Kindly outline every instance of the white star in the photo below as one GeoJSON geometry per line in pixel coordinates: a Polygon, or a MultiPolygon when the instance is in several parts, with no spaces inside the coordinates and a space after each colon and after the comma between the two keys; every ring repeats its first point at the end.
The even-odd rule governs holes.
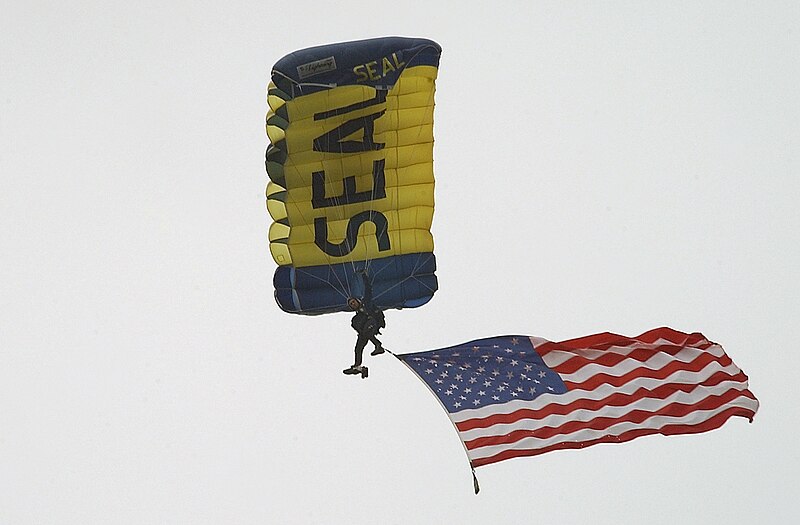
{"type": "Polygon", "coordinates": [[[476,352],[480,350],[480,347],[478,346],[473,346],[472,349],[473,352],[476,352]]]}
{"type": "Polygon", "coordinates": [[[466,393],[470,393],[472,392],[471,388],[467,388],[463,391],[466,393]]]}
{"type": "Polygon", "coordinates": [[[546,373],[544,371],[540,371],[538,375],[541,378],[545,377],[546,373]]]}
{"type": "Polygon", "coordinates": [[[440,378],[437,378],[435,382],[438,384],[442,384],[443,382],[444,381],[440,378]]]}
{"type": "Polygon", "coordinates": [[[518,361],[514,360],[512,360],[511,363],[512,366],[515,366],[519,364],[518,361]]]}
{"type": "Polygon", "coordinates": [[[496,368],[492,373],[492,375],[498,376],[499,374],[500,376],[500,373],[496,368]]]}
{"type": "Polygon", "coordinates": [[[497,356],[496,359],[499,362],[503,362],[503,357],[499,356],[497,356]]]}
{"type": "Polygon", "coordinates": [[[462,380],[462,376],[461,374],[457,374],[455,377],[455,379],[460,381],[462,380]]]}
{"type": "Polygon", "coordinates": [[[433,370],[429,368],[424,371],[428,374],[432,374],[433,372],[433,370]]]}
{"type": "Polygon", "coordinates": [[[487,370],[482,366],[477,369],[477,372],[482,373],[483,373],[487,370]]]}
{"type": "Polygon", "coordinates": [[[452,384],[451,383],[450,388],[456,390],[458,389],[458,386],[454,384],[452,384]]]}
{"type": "Polygon", "coordinates": [[[497,387],[497,390],[501,392],[505,390],[506,387],[501,385],[502,386],[497,387]]]}
{"type": "Polygon", "coordinates": [[[446,393],[446,395],[452,395],[452,390],[448,390],[444,393],[446,393]]]}
{"type": "Polygon", "coordinates": [[[496,401],[499,401],[500,400],[499,396],[495,396],[497,395],[493,396],[492,395],[492,399],[496,401]]]}
{"type": "Polygon", "coordinates": [[[452,363],[448,362],[447,362],[443,365],[446,367],[452,367],[453,365],[452,363]]]}
{"type": "Polygon", "coordinates": [[[519,339],[515,337],[511,339],[511,343],[514,345],[520,344],[519,343],[519,339]]]}
{"type": "Polygon", "coordinates": [[[480,400],[479,399],[475,399],[473,402],[474,405],[478,405],[480,404],[480,400]]]}
{"type": "Polygon", "coordinates": [[[516,392],[511,392],[511,395],[515,397],[519,396],[518,395],[518,393],[516,392]]]}
{"type": "Polygon", "coordinates": [[[506,351],[505,352],[509,353],[513,353],[513,350],[512,350],[508,348],[504,350],[506,351]]]}
{"type": "Polygon", "coordinates": [[[464,396],[463,395],[459,396],[460,399],[464,400],[468,399],[464,396]]]}
{"type": "Polygon", "coordinates": [[[536,388],[531,386],[530,391],[531,394],[535,394],[536,392],[536,388]]]}
{"type": "Polygon", "coordinates": [[[533,367],[531,365],[527,364],[524,368],[526,372],[530,372],[531,371],[533,367]]]}
{"type": "Polygon", "coordinates": [[[461,405],[461,403],[459,402],[455,402],[454,405],[455,408],[459,408],[461,405]]]}
{"type": "Polygon", "coordinates": [[[473,384],[477,382],[477,379],[474,377],[470,377],[469,382],[471,384],[473,384]]]}
{"type": "Polygon", "coordinates": [[[478,395],[485,396],[486,394],[486,392],[482,390],[478,392],[480,394],[478,395]]]}
{"type": "Polygon", "coordinates": [[[551,387],[549,385],[548,388],[547,386],[548,390],[553,391],[555,390],[551,387]]]}
{"type": "Polygon", "coordinates": [[[447,378],[448,377],[448,373],[446,371],[440,374],[440,376],[444,378],[447,378]]]}
{"type": "Polygon", "coordinates": [[[487,380],[485,381],[484,382],[484,386],[489,387],[491,386],[492,382],[487,380]]]}

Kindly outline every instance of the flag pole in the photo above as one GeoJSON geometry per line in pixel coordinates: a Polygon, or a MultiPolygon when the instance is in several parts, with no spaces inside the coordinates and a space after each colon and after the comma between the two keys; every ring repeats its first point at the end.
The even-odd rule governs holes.
{"type": "Polygon", "coordinates": [[[480,489],[474,466],[473,466],[466,446],[458,433],[458,429],[455,424],[449,416],[449,413],[443,403],[432,389],[417,373],[411,366],[391,351],[387,349],[384,350],[393,356],[404,365],[426,386],[433,396],[439,403],[442,408],[448,416],[448,419],[451,423],[455,431],[459,441],[462,445],[470,467],[473,479],[473,485],[475,495],[479,494],[480,489]]]}

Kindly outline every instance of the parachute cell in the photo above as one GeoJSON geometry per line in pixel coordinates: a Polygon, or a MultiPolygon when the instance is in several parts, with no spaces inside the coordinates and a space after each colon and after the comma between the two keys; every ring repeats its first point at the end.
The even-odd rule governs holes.
{"type": "Polygon", "coordinates": [[[274,221],[269,231],[270,251],[279,266],[274,275],[275,298],[282,309],[290,313],[317,314],[349,310],[347,298],[362,297],[367,286],[378,309],[417,307],[429,301],[437,288],[431,229],[434,205],[433,148],[433,118],[435,83],[441,49],[435,42],[424,39],[389,37],[315,47],[290,53],[275,64],[267,95],[266,131],[270,141],[266,154],[266,168],[270,179],[266,193],[268,210],[274,221]]]}

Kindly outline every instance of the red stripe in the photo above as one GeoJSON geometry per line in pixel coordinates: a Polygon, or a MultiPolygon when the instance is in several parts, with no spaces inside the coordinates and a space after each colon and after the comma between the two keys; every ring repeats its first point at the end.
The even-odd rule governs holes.
{"type": "Polygon", "coordinates": [[[605,406],[624,406],[643,398],[664,399],[679,391],[690,392],[699,387],[713,387],[724,381],[734,381],[746,385],[746,376],[742,373],[731,375],[721,371],[714,374],[701,383],[694,384],[668,383],[649,390],[642,387],[632,394],[614,393],[603,399],[595,400],[581,398],[567,404],[550,403],[539,409],[522,409],[506,414],[494,414],[486,417],[470,419],[455,424],[459,431],[466,431],[481,428],[486,428],[496,424],[508,424],[523,419],[540,420],[551,415],[565,415],[577,409],[597,410],[605,406]]]}
{"type": "MultiPolygon", "coordinates": [[[[574,345],[563,342],[547,342],[536,346],[536,350],[542,355],[558,350],[564,352],[577,352],[585,350],[608,350],[611,348],[628,348],[647,345],[650,346],[655,344],[655,341],[649,342],[636,339],[610,339],[604,342],[597,342],[593,345],[585,346],[574,345]]],[[[696,348],[702,350],[708,349],[716,344],[706,341],[690,344],[681,344],[680,342],[660,343],[665,348],[696,348]]]]}
{"type": "MultiPolygon", "coordinates": [[[[568,390],[594,390],[600,385],[606,384],[618,387],[638,378],[665,379],[674,373],[681,371],[698,372],[702,370],[711,363],[718,363],[723,366],[727,366],[733,363],[727,355],[717,358],[709,354],[702,354],[692,361],[688,363],[673,361],[661,368],[655,370],[643,367],[632,370],[621,376],[615,376],[605,373],[599,373],[591,376],[580,383],[563,381],[568,390]]],[[[560,374],[559,366],[552,369],[560,374]]]]}
{"type": "Polygon", "coordinates": [[[622,354],[614,352],[610,352],[593,358],[583,355],[577,354],[569,358],[557,366],[559,374],[568,374],[573,373],[589,364],[594,364],[611,367],[629,359],[641,362],[645,362],[660,353],[665,353],[674,356],[680,351],[687,349],[694,349],[701,353],[704,350],[692,347],[679,347],[672,345],[663,345],[654,349],[638,348],[631,351],[627,354],[622,354]]]}
{"type": "Polygon", "coordinates": [[[534,430],[516,430],[504,435],[482,437],[464,442],[468,449],[494,445],[511,444],[524,438],[533,437],[540,439],[548,439],[555,436],[569,434],[582,430],[605,430],[614,425],[625,422],[640,424],[655,416],[663,416],[682,417],[697,411],[713,410],[725,406],[734,400],[742,397],[755,398],[749,391],[730,390],[722,394],[709,396],[695,403],[690,404],[674,402],[667,405],[655,411],[636,409],[620,417],[597,417],[588,421],[577,421],[571,420],[557,427],[544,427],[534,430]]]}
{"type": "Polygon", "coordinates": [[[660,339],[668,340],[679,346],[695,346],[699,344],[706,348],[713,344],[702,335],[698,333],[687,334],[666,327],[662,327],[644,333],[634,338],[608,332],[588,336],[559,342],[547,342],[537,346],[536,350],[542,355],[554,350],[575,350],[599,347],[622,346],[630,346],[634,344],[643,342],[651,344],[660,339]]]}
{"type": "Polygon", "coordinates": [[[737,407],[732,407],[700,424],[684,425],[668,425],[659,429],[634,429],[617,436],[605,436],[596,439],[579,442],[569,442],[556,444],[539,449],[525,450],[507,450],[490,457],[471,460],[472,467],[477,467],[512,458],[538,455],[554,450],[583,448],[600,443],[620,443],[629,441],[638,437],[655,434],[670,435],[701,433],[719,428],[732,416],[740,416],[745,417],[752,421],[754,411],[737,407]]]}
{"type": "Polygon", "coordinates": [[[703,334],[697,332],[691,333],[685,333],[666,327],[655,328],[640,335],[637,339],[650,343],[652,343],[659,339],[665,339],[677,344],[688,345],[695,345],[701,343],[715,344],[707,339],[703,334]]]}

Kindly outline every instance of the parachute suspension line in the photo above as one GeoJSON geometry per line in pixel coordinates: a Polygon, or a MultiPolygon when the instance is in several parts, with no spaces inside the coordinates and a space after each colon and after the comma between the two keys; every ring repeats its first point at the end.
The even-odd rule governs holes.
{"type": "MultiPolygon", "coordinates": [[[[346,291],[349,289],[349,283],[342,283],[341,279],[333,271],[333,276],[336,280],[335,284],[332,280],[323,281],[331,285],[331,287],[339,293],[344,299],[348,299],[346,291]],[[337,289],[337,283],[339,287],[337,289]]],[[[304,213],[302,208],[298,203],[293,201],[292,204],[294,205],[295,209],[302,218],[304,223],[309,224],[313,224],[313,218],[304,213]]],[[[333,262],[332,256],[324,252],[328,266],[332,266],[333,262]]],[[[345,274],[345,280],[347,277],[345,274]]]]}
{"type": "MultiPolygon", "coordinates": [[[[413,368],[396,354],[386,348],[385,351],[393,356],[410,370],[414,376],[422,382],[440,404],[445,413],[449,415],[449,413],[439,397],[432,389],[428,383],[421,378],[413,368]]],[[[473,488],[477,496],[480,489],[478,481],[472,461],[469,457],[469,453],[459,434],[458,429],[453,421],[448,416],[448,420],[450,421],[452,426],[455,431],[459,441],[464,449],[470,468],[473,480],[473,488]]]]}
{"type": "MultiPolygon", "coordinates": [[[[368,253],[365,259],[364,264],[364,278],[369,279],[370,270],[372,265],[372,259],[368,253]]],[[[371,183],[370,196],[370,202],[375,201],[377,186],[376,179],[373,175],[371,183]]],[[[379,99],[386,99],[385,95],[382,97],[377,94],[380,88],[376,87],[375,90],[375,97],[379,99]]],[[[373,210],[370,210],[370,222],[373,217],[373,210]]],[[[372,168],[374,171],[374,167],[372,168]]]]}
{"type": "MultiPolygon", "coordinates": [[[[431,125],[433,125],[432,113],[434,109],[435,93],[435,81],[430,79],[430,85],[427,85],[428,94],[426,103],[424,107],[431,112],[431,125]]],[[[417,133],[415,143],[419,144],[419,140],[422,135],[423,130],[427,115],[427,111],[419,115],[416,123],[417,133]]],[[[402,245],[403,235],[398,234],[398,248],[401,253],[406,253],[402,245]]],[[[420,265],[421,261],[417,260],[412,274],[402,282],[411,278],[411,276],[416,276],[420,265]]],[[[415,213],[414,224],[415,230],[418,225],[419,210],[416,206],[415,213]]],[[[416,164],[419,159],[415,155],[409,160],[409,165],[416,164]]],[[[399,200],[396,207],[399,215],[401,206],[399,200]]],[[[412,149],[411,154],[416,155],[418,151],[417,149],[412,149]]],[[[413,61],[416,55],[409,60],[413,61]]],[[[400,105],[398,103],[398,115],[400,105]]],[[[416,245],[414,251],[418,251],[416,245]]],[[[398,191],[395,195],[399,195],[398,191]]],[[[416,235],[413,237],[416,239],[416,235]]]]}
{"type": "MultiPolygon", "coordinates": [[[[351,288],[347,272],[343,272],[344,283],[334,270],[329,273],[332,274],[340,288],[337,290],[344,299],[349,299],[349,294],[348,292],[351,288]]],[[[341,209],[341,203],[338,195],[334,192],[334,197],[332,198],[334,205],[328,208],[328,213],[333,212],[335,215],[337,220],[343,220],[343,212],[341,209]]],[[[334,266],[333,256],[323,250],[329,268],[333,268],[334,266]]],[[[338,160],[341,170],[339,171],[344,172],[344,163],[341,157],[342,152],[340,150],[338,160]]],[[[325,182],[329,184],[329,180],[327,178],[325,182]]],[[[336,86],[328,86],[330,89],[336,86]]],[[[331,286],[335,284],[330,281],[331,286]]],[[[327,189],[324,193],[327,194],[327,189]]]]}
{"type": "MultiPolygon", "coordinates": [[[[331,208],[339,221],[344,220],[345,216],[343,206],[346,202],[342,201],[336,192],[334,192],[334,201],[335,205],[331,208]]],[[[343,286],[344,291],[343,295],[347,296],[346,299],[349,299],[351,294],[352,286],[350,281],[348,272],[344,271],[343,274],[345,282],[343,286]]],[[[340,166],[340,171],[346,178],[345,169],[345,163],[343,157],[344,153],[340,148],[339,155],[337,159],[340,166]]],[[[352,250],[352,246],[350,244],[349,237],[345,234],[345,246],[348,250],[348,252],[352,250]]],[[[353,273],[355,273],[355,262],[350,259],[350,267],[353,273]]],[[[332,259],[329,255],[329,265],[332,265],[332,259]]]]}
{"type": "MultiPolygon", "coordinates": [[[[346,272],[344,273],[345,283],[341,279],[335,272],[330,272],[328,280],[324,281],[328,284],[345,300],[349,298],[347,291],[350,287],[349,279],[346,272]]],[[[302,219],[305,224],[313,224],[314,220],[313,216],[310,217],[304,213],[303,209],[297,202],[292,201],[293,206],[302,219]]],[[[334,265],[333,257],[328,253],[323,251],[327,264],[330,268],[334,265]]],[[[337,217],[342,218],[340,208],[337,201],[337,206],[334,207],[334,211],[339,214],[337,217]]],[[[291,79],[293,93],[294,92],[296,83],[294,80],[291,79]]],[[[329,85],[319,85],[329,88],[334,87],[329,85]]],[[[288,79],[289,78],[282,74],[281,75],[288,79]]],[[[338,199],[338,196],[334,199],[338,199]]]]}
{"type": "MultiPolygon", "coordinates": [[[[418,117],[419,120],[414,125],[418,130],[416,138],[418,143],[421,136],[426,118],[426,114],[423,114],[418,117]]],[[[433,107],[435,96],[435,88],[430,86],[425,107],[433,111],[433,107]]],[[[403,235],[398,232],[396,240],[397,244],[396,249],[401,253],[406,253],[402,246],[403,240],[403,235]]],[[[408,277],[388,288],[385,293],[401,285],[413,277],[408,277]]],[[[417,260],[411,275],[413,276],[417,275],[417,271],[422,264],[422,260],[417,260]]],[[[398,198],[400,182],[399,177],[395,176],[398,191],[394,191],[394,198],[398,198]]],[[[399,200],[391,207],[396,210],[399,216],[401,207],[399,200]]],[[[365,268],[368,272],[372,263],[372,259],[365,260],[365,268]]],[[[374,183],[371,192],[374,200],[376,189],[374,183]]],[[[408,165],[416,164],[417,158],[412,158],[408,165]]],[[[400,104],[398,104],[396,109],[399,117],[400,104]]],[[[400,169],[399,163],[395,168],[396,171],[400,169]]],[[[400,148],[397,143],[394,148],[400,148]]],[[[416,149],[411,151],[416,154],[416,149]]],[[[419,213],[418,209],[415,213],[419,213]]],[[[383,294],[379,294],[377,297],[383,294]]]]}
{"type": "MultiPolygon", "coordinates": [[[[363,276],[366,282],[365,285],[369,285],[371,288],[371,277],[370,272],[372,265],[373,259],[370,255],[369,251],[367,251],[363,264],[363,276]]],[[[378,188],[376,183],[376,179],[374,171],[374,165],[373,163],[371,182],[369,203],[370,202],[374,201],[377,195],[378,188]]],[[[369,211],[369,221],[377,227],[377,226],[373,219],[375,212],[371,208],[369,211]]],[[[375,87],[375,98],[386,99],[386,96],[380,97],[377,93],[382,89],[379,87],[375,87]]],[[[355,274],[356,270],[356,267],[354,260],[352,267],[355,274]]],[[[367,117],[362,117],[365,123],[367,122],[367,117]]],[[[376,236],[378,233],[376,229],[376,236]]],[[[365,128],[367,126],[361,126],[365,128]]]]}

